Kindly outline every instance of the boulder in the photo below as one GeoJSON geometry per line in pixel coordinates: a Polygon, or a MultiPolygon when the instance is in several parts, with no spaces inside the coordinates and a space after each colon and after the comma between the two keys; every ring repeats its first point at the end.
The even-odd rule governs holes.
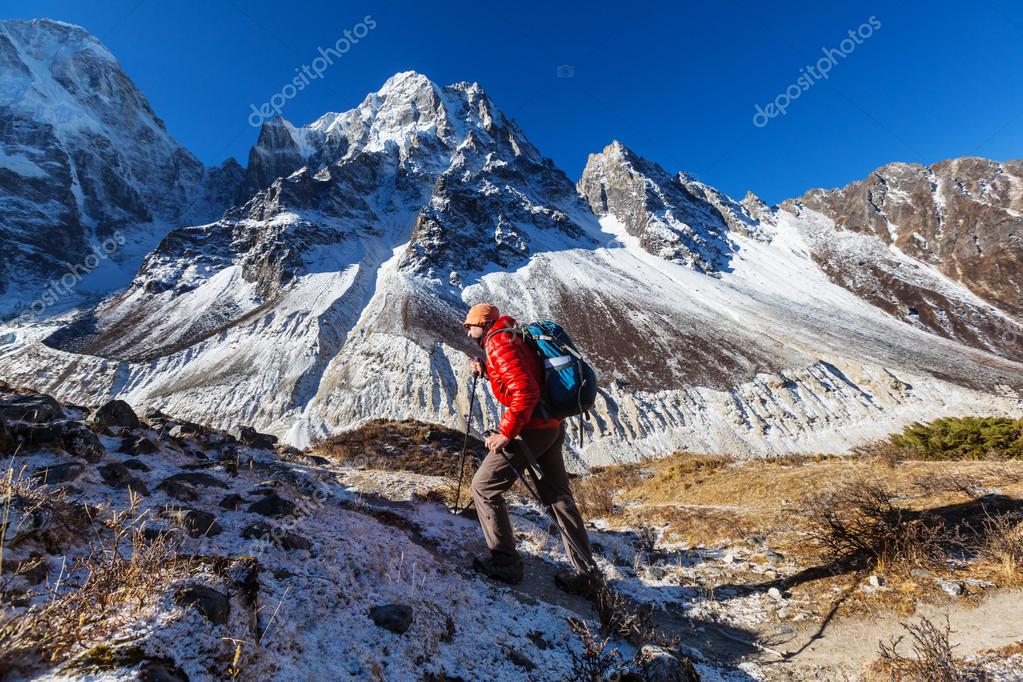
{"type": "Polygon", "coordinates": [[[269,434],[265,434],[258,432],[250,426],[240,426],[237,430],[236,438],[243,444],[253,448],[271,450],[273,449],[277,442],[277,437],[269,434]]]}
{"type": "Polygon", "coordinates": [[[215,487],[225,489],[230,488],[227,484],[213,476],[202,472],[188,472],[175,474],[169,477],[166,481],[172,481],[181,482],[196,486],[207,487],[215,487]]]}
{"type": "Polygon", "coordinates": [[[158,445],[148,438],[140,435],[126,437],[122,441],[119,450],[127,454],[136,455],[152,454],[159,450],[158,445]]]}
{"type": "Polygon", "coordinates": [[[962,595],[964,591],[962,584],[953,581],[943,580],[939,580],[938,583],[940,589],[950,596],[957,597],[962,595]]]}
{"type": "Polygon", "coordinates": [[[122,400],[115,399],[107,402],[97,409],[90,417],[92,422],[98,425],[110,427],[115,426],[129,428],[138,428],[141,424],[139,418],[129,404],[122,400]]]}
{"type": "Polygon", "coordinates": [[[169,508],[163,511],[163,516],[186,530],[191,537],[210,536],[216,536],[223,532],[222,526],[218,523],[213,515],[199,510],[182,508],[178,509],[169,508]]]}
{"type": "Polygon", "coordinates": [[[257,522],[246,527],[241,536],[246,539],[253,539],[277,545],[286,551],[301,550],[310,550],[313,544],[307,539],[299,535],[265,522],[257,522]]]}
{"type": "Polygon", "coordinates": [[[61,445],[64,450],[70,454],[91,463],[99,462],[106,455],[106,450],[99,438],[85,423],[76,421],[65,421],[54,424],[58,429],[61,445]]]}
{"type": "Polygon", "coordinates": [[[172,659],[160,658],[158,659],[148,659],[142,662],[141,666],[139,667],[138,682],[189,682],[189,677],[185,672],[175,665],[172,659]]]}
{"type": "Polygon", "coordinates": [[[198,433],[198,429],[197,425],[186,423],[178,423],[170,427],[167,432],[170,437],[181,440],[193,437],[198,433]]]}
{"type": "Polygon", "coordinates": [[[149,526],[143,528],[142,532],[144,540],[151,542],[173,538],[181,532],[180,529],[174,528],[168,528],[149,526]]]}
{"type": "Polygon", "coordinates": [[[148,497],[150,493],[144,482],[134,476],[131,470],[123,464],[115,462],[98,467],[97,470],[105,482],[112,487],[117,488],[129,488],[137,493],[148,497]]]}
{"type": "Polygon", "coordinates": [[[157,422],[164,422],[170,420],[171,418],[160,410],[159,409],[150,407],[145,409],[143,413],[143,417],[146,422],[151,424],[157,422]]]}
{"type": "Polygon", "coordinates": [[[235,445],[238,443],[237,439],[232,435],[223,431],[213,431],[209,436],[204,439],[204,443],[207,448],[213,449],[235,445]]]}
{"type": "Polygon", "coordinates": [[[122,462],[126,468],[138,471],[147,472],[151,472],[152,468],[140,460],[133,457],[122,462]]]}
{"type": "Polygon", "coordinates": [[[32,449],[51,445],[61,447],[61,439],[59,430],[50,424],[27,422],[15,422],[10,425],[10,434],[17,442],[15,449],[23,453],[32,449]]]}
{"type": "Polygon", "coordinates": [[[248,507],[248,511],[252,513],[256,513],[264,516],[277,518],[289,515],[295,514],[297,510],[296,504],[274,493],[272,493],[253,503],[248,507]]]}
{"type": "Polygon", "coordinates": [[[54,398],[48,395],[41,394],[29,396],[20,395],[0,400],[0,418],[12,421],[21,421],[39,424],[59,420],[65,417],[62,407],[54,398]]]}
{"type": "Polygon", "coordinates": [[[239,494],[235,493],[231,493],[224,496],[224,497],[220,502],[220,507],[227,510],[236,510],[245,499],[239,494]]]}
{"type": "Polygon", "coordinates": [[[58,484],[70,482],[78,478],[85,469],[85,465],[78,462],[64,462],[66,463],[57,464],[40,468],[33,472],[30,478],[43,484],[58,484]]]}
{"type": "Polygon", "coordinates": [[[157,485],[156,489],[163,492],[175,500],[187,502],[195,501],[199,496],[198,490],[187,484],[179,481],[167,479],[157,485]]]}
{"type": "Polygon", "coordinates": [[[679,656],[667,648],[652,644],[648,644],[641,647],[640,658],[642,662],[644,677],[647,682],[699,682],[699,677],[688,658],[679,656]]]}
{"type": "Polygon", "coordinates": [[[395,603],[372,607],[369,613],[370,617],[377,626],[388,630],[397,634],[403,634],[408,631],[413,621],[413,612],[410,606],[395,603]]]}
{"type": "Polygon", "coordinates": [[[230,613],[230,601],[228,596],[214,589],[204,586],[190,586],[179,590],[175,595],[174,600],[176,604],[184,606],[191,606],[201,613],[208,620],[215,625],[221,625],[226,624],[230,613]]]}

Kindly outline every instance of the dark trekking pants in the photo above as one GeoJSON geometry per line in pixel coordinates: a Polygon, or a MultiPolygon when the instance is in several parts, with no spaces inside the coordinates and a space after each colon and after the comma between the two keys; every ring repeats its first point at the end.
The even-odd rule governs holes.
{"type": "MultiPolygon", "coordinates": [[[[593,563],[590,545],[582,518],[572,495],[562,453],[565,432],[563,425],[557,428],[522,430],[520,437],[532,453],[543,475],[540,480],[532,479],[544,503],[552,506],[563,535],[563,540],[567,554],[578,573],[588,573],[593,563]],[[569,537],[583,554],[573,550],[569,537]]],[[[503,495],[516,482],[515,474],[501,453],[488,453],[472,480],[471,491],[486,541],[495,558],[505,557],[510,561],[518,556],[515,544],[515,537],[503,495]]],[[[504,454],[519,473],[528,477],[526,456],[516,438],[507,445],[504,454]]]]}

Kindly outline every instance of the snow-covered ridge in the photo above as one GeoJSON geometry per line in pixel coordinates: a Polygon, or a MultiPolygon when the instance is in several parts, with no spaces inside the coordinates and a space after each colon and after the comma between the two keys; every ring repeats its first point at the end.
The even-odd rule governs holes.
{"type": "MultiPolygon", "coordinates": [[[[219,219],[175,226],[148,252],[129,286],[116,289],[98,305],[9,330],[0,336],[0,374],[85,405],[115,396],[213,425],[230,426],[240,419],[301,445],[377,417],[417,418],[458,425],[466,408],[467,357],[478,350],[465,340],[460,323],[467,305],[488,299],[521,320],[550,318],[562,321],[598,370],[602,394],[583,441],[570,437],[580,464],[621,460],[681,448],[749,455],[810,450],[836,452],[914,420],[967,412],[1019,414],[1023,366],[1002,332],[1019,329],[1015,314],[901,245],[891,252],[885,234],[853,229],[832,204],[769,207],[751,193],[738,201],[682,172],[673,175],[616,142],[594,155],[577,185],[541,154],[477,84],[436,85],[419,73],[398,73],[351,111],[325,115],[306,127],[275,119],[264,124],[237,185],[238,201],[219,219]]],[[[1000,170],[969,193],[1014,211],[1019,189],[1000,170]]],[[[483,395],[481,424],[497,418],[500,407],[483,395]]],[[[944,189],[946,211],[956,200],[944,189]]]]}
{"type": "Polygon", "coordinates": [[[0,316],[20,313],[37,301],[45,283],[84,263],[92,249],[117,232],[129,246],[116,252],[103,271],[121,287],[126,282],[115,275],[123,264],[134,270],[141,255],[176,221],[208,220],[225,210],[240,178],[240,169],[232,161],[216,169],[207,169],[188,151],[174,141],[141,92],[121,70],[114,56],[97,40],[80,27],[48,20],[0,22],[0,116],[6,124],[0,128],[0,237],[10,246],[1,257],[0,291],[7,290],[0,308],[0,316]]]}

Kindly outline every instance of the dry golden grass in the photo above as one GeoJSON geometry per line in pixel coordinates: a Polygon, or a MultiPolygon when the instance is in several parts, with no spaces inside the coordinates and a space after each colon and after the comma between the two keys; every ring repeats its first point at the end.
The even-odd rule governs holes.
{"type": "Polygon", "coordinates": [[[1023,640],[993,649],[987,649],[977,652],[981,655],[990,655],[1002,658],[1007,658],[1012,656],[1023,655],[1023,640]]]}
{"type": "MultiPolygon", "coordinates": [[[[330,460],[367,468],[441,476],[457,476],[458,465],[465,437],[464,433],[442,425],[425,423],[414,420],[373,420],[356,429],[325,439],[314,444],[310,450],[310,454],[322,456],[330,460]]],[[[481,441],[471,437],[469,447],[482,454],[484,450],[481,441]]]]}
{"type": "MultiPolygon", "coordinates": [[[[614,507],[599,503],[584,506],[590,516],[605,518],[612,527],[638,526],[665,527],[664,539],[699,546],[727,546],[754,535],[767,538],[769,546],[803,569],[829,563],[829,558],[810,539],[812,524],[806,513],[807,503],[825,493],[864,483],[884,486],[893,505],[915,519],[920,513],[944,513],[954,520],[958,505],[970,509],[974,528],[985,521],[978,505],[969,506],[988,492],[1023,501],[1023,461],[901,461],[875,449],[848,457],[820,456],[746,461],[680,452],[660,460],[595,470],[575,483],[578,491],[600,490],[598,500],[611,498],[614,507]]],[[[978,545],[969,547],[975,558],[964,566],[931,561],[927,552],[920,553],[919,560],[903,561],[882,551],[862,570],[821,577],[790,587],[795,596],[818,597],[839,588],[844,610],[912,612],[917,601],[947,599],[933,578],[961,581],[968,577],[988,580],[998,586],[1020,585],[1023,580],[1023,563],[1014,540],[1020,532],[1018,525],[999,533],[993,525],[975,534],[978,545]],[[871,573],[883,574],[886,589],[870,593],[855,589],[871,573]],[[931,575],[912,575],[912,568],[925,566],[931,575]]],[[[814,608],[824,615],[834,604],[827,603],[814,608]]],[[[753,554],[751,561],[760,562],[763,558],[753,554]]],[[[954,521],[949,530],[955,532],[959,524],[954,521]]],[[[918,546],[908,542],[907,552],[918,546]]]]}
{"type": "Polygon", "coordinates": [[[1008,515],[985,520],[985,539],[981,552],[982,558],[993,570],[992,580],[1010,586],[1023,586],[1023,515],[1008,515]],[[1001,580],[994,580],[996,576],[1001,580]]]}
{"type": "MultiPolygon", "coordinates": [[[[82,508],[67,503],[59,493],[39,488],[27,480],[8,476],[0,486],[0,498],[7,500],[17,498],[37,511],[44,508],[52,525],[66,529],[75,523],[94,526],[78,537],[79,543],[94,539],[91,552],[78,558],[63,571],[58,584],[43,586],[48,592],[46,598],[23,610],[12,609],[9,600],[16,595],[0,590],[0,658],[8,670],[29,669],[40,663],[52,663],[107,640],[121,626],[155,603],[179,568],[175,548],[166,536],[145,539],[136,497],[127,509],[109,514],[103,519],[86,517],[77,521],[53,516],[73,512],[82,517],[82,508]]],[[[44,535],[32,539],[40,542],[44,535]]]]}

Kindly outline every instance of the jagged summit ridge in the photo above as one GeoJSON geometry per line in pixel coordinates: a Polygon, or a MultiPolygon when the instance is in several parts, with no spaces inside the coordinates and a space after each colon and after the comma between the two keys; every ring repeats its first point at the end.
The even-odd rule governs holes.
{"type": "Polygon", "coordinates": [[[659,165],[641,158],[616,139],[600,153],[590,155],[577,188],[586,197],[594,213],[599,216],[615,215],[624,225],[629,234],[638,238],[642,247],[654,254],[705,274],[716,275],[729,268],[732,254],[739,248],[729,233],[733,231],[757,239],[768,239],[768,232],[760,225],[767,212],[759,210],[759,217],[752,216],[744,205],[684,173],[672,177],[659,165]]]}
{"type": "MultiPolygon", "coordinates": [[[[476,83],[439,86],[416,72],[402,72],[347,112],[325,115],[305,127],[278,118],[264,122],[245,170],[228,162],[217,187],[235,189],[234,205],[216,221],[178,219],[146,255],[133,280],[72,320],[53,318],[3,331],[0,370],[9,380],[43,387],[79,404],[114,396],[212,424],[231,425],[240,419],[301,445],[374,417],[418,417],[456,425],[464,411],[467,344],[460,324],[467,305],[487,300],[522,319],[562,320],[599,372],[601,393],[577,464],[605,462],[680,449],[738,452],[837,451],[917,419],[984,409],[1003,413],[1019,408],[1022,372],[1017,357],[983,324],[946,329],[940,313],[965,305],[990,321],[1012,320],[934,266],[893,249],[874,234],[847,229],[841,219],[800,202],[791,211],[768,206],[750,193],[738,201],[685,173],[672,174],[616,142],[594,155],[577,185],[541,153],[476,83]],[[827,264],[840,263],[848,279],[827,264]]],[[[97,205],[110,212],[131,210],[133,194],[105,194],[97,205]]],[[[494,418],[500,407],[484,397],[480,424],[494,418]]],[[[174,197],[177,177],[153,184],[174,197]]],[[[991,202],[1009,201],[1001,191],[986,195],[991,202]]],[[[40,205],[26,193],[23,207],[40,205]]]]}
{"type": "Polygon", "coordinates": [[[78,26],[48,20],[0,22],[0,117],[5,123],[0,129],[0,236],[8,246],[0,257],[0,291],[8,290],[0,309],[0,314],[15,315],[31,304],[39,283],[59,277],[70,267],[84,262],[92,247],[118,232],[128,244],[153,232],[140,226],[207,219],[222,212],[232,194],[239,169],[226,165],[210,171],[168,134],[166,127],[102,43],[78,26]]]}

